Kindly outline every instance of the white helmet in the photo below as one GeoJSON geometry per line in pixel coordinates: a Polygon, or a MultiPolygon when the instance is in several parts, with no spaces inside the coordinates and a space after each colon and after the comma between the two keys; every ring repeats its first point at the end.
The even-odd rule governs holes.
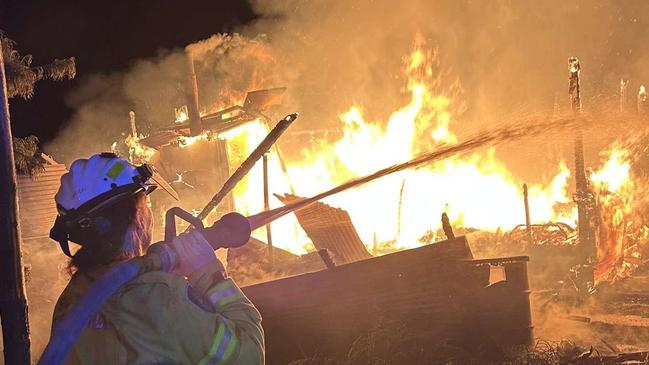
{"type": "Polygon", "coordinates": [[[135,166],[113,153],[100,153],[92,156],[88,159],[80,159],[73,162],[68,173],[64,174],[61,178],[61,184],[55,198],[59,214],[50,232],[50,237],[59,242],[64,253],[69,256],[68,238],[71,230],[93,226],[95,217],[104,209],[126,198],[132,197],[138,193],[143,191],[148,194],[160,186],[177,200],[178,194],[159,176],[151,165],[144,164],[140,166],[135,166]]]}

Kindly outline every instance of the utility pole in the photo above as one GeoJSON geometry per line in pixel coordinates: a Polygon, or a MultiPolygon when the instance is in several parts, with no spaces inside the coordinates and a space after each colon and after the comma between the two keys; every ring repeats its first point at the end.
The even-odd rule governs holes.
{"type": "Polygon", "coordinates": [[[0,51],[0,194],[0,315],[2,323],[4,354],[4,363],[8,365],[31,365],[28,315],[21,252],[21,243],[18,217],[17,186],[9,111],[5,69],[2,52],[0,51]]]}
{"type": "MultiPolygon", "coordinates": [[[[583,146],[583,133],[580,127],[578,128],[575,135],[574,146],[576,190],[575,199],[577,204],[578,212],[578,226],[580,250],[586,264],[591,263],[596,259],[596,249],[591,217],[592,199],[585,171],[584,153],[583,146]]],[[[581,113],[580,82],[580,65],[579,60],[575,57],[569,58],[569,93],[571,105],[571,110],[577,118],[581,113]]]]}

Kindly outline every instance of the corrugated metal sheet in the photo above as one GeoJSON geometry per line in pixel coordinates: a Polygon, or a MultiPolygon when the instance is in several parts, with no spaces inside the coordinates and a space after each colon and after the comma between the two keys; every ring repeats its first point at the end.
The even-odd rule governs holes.
{"type": "Polygon", "coordinates": [[[471,260],[472,255],[464,236],[455,239],[315,272],[246,287],[242,290],[258,308],[264,320],[267,365],[284,364],[318,354],[344,357],[358,338],[370,334],[382,319],[391,322],[393,341],[406,340],[409,346],[398,350],[406,352],[430,350],[431,361],[422,363],[434,363],[436,346],[447,344],[467,348],[460,351],[472,351],[489,346],[529,345],[532,339],[529,293],[526,272],[526,257],[501,259],[494,264],[505,266],[506,280],[489,286],[490,260],[471,260]],[[405,330],[402,334],[396,330],[403,326],[405,330]]]}
{"type": "MultiPolygon", "coordinates": [[[[372,257],[361,240],[354,226],[348,213],[344,210],[332,207],[320,202],[317,202],[305,208],[295,212],[298,221],[317,249],[327,249],[331,254],[333,259],[336,264],[343,264],[361,260],[367,259],[372,257]]],[[[276,196],[285,204],[301,198],[293,195],[287,194],[284,196],[276,196]]]]}
{"type": "Polygon", "coordinates": [[[18,177],[19,219],[20,219],[22,239],[27,242],[31,240],[46,238],[49,236],[49,231],[56,219],[57,213],[54,197],[60,185],[60,177],[68,171],[63,164],[53,163],[55,164],[46,164],[44,172],[32,178],[20,175],[18,177]]]}

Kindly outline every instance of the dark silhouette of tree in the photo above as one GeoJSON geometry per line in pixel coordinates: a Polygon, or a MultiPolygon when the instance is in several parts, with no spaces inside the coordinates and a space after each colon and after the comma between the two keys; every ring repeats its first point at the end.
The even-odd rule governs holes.
{"type": "Polygon", "coordinates": [[[58,81],[65,79],[71,79],[75,77],[76,73],[75,61],[74,57],[63,59],[55,59],[52,63],[41,66],[32,66],[32,56],[28,54],[22,57],[15,47],[15,42],[10,39],[0,30],[0,41],[4,59],[7,78],[7,90],[9,98],[17,96],[27,99],[33,95],[34,91],[34,86],[37,81],[47,78],[58,81]]]}
{"type": "MultiPolygon", "coordinates": [[[[8,98],[21,97],[28,100],[33,95],[35,82],[44,79],[51,79],[56,81],[75,78],[76,70],[74,57],[63,59],[55,59],[52,63],[41,66],[32,66],[32,56],[28,54],[23,57],[15,48],[15,42],[10,39],[0,29],[0,41],[5,67],[8,98]]],[[[45,161],[41,156],[41,152],[38,146],[38,140],[36,136],[31,135],[24,138],[13,137],[13,144],[15,159],[16,173],[33,177],[44,170],[45,161]]]]}

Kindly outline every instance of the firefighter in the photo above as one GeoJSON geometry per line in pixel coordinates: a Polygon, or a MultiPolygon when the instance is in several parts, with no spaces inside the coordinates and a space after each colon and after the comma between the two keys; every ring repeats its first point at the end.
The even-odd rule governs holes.
{"type": "MultiPolygon", "coordinates": [[[[213,249],[200,233],[194,231],[177,237],[169,244],[179,264],[171,272],[155,271],[142,274],[115,293],[85,326],[66,358],[65,364],[264,364],[264,345],[260,314],[232,280],[227,278],[223,265],[217,258],[213,249]]],[[[61,179],[61,185],[55,197],[59,214],[50,235],[71,259],[69,266],[72,277],[56,304],[53,319],[53,327],[70,313],[75,303],[103,273],[116,264],[144,254],[151,241],[152,229],[152,217],[147,195],[158,186],[167,187],[148,165],[135,166],[113,154],[104,153],[75,161],[61,179]],[[81,246],[72,257],[68,245],[68,239],[81,246]]]]}

